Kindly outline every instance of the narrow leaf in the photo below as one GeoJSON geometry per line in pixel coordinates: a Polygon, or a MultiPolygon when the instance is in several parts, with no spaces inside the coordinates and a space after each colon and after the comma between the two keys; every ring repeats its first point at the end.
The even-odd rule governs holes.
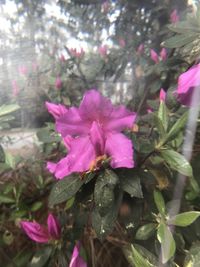
{"type": "Polygon", "coordinates": [[[180,34],[172,37],[168,39],[162,43],[163,45],[164,46],[170,48],[178,48],[183,46],[194,41],[194,40],[198,38],[198,34],[190,33],[186,34],[180,34]]]}
{"type": "Polygon", "coordinates": [[[164,102],[165,101],[160,101],[160,105],[158,111],[158,117],[162,123],[164,129],[166,132],[168,125],[168,119],[167,108],[164,102]]]}
{"type": "Polygon", "coordinates": [[[168,163],[171,168],[175,170],[184,175],[191,177],[193,176],[192,168],[188,161],[185,158],[185,157],[175,151],[165,149],[167,150],[161,150],[160,153],[164,160],[168,163]]]}
{"type": "Polygon", "coordinates": [[[167,223],[170,224],[183,227],[187,226],[191,224],[200,216],[200,212],[194,211],[188,211],[190,212],[185,212],[177,215],[169,219],[167,223]]]}
{"type": "Polygon", "coordinates": [[[156,190],[154,190],[154,200],[157,208],[161,215],[165,215],[166,209],[164,199],[160,191],[156,190]]]}
{"type": "Polygon", "coordinates": [[[154,233],[156,228],[156,224],[152,223],[147,224],[142,226],[137,230],[135,238],[139,240],[146,240],[154,233]]]}

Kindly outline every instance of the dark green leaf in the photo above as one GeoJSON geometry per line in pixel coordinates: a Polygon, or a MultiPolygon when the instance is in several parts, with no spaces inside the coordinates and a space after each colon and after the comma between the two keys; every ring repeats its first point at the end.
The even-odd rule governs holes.
{"type": "Polygon", "coordinates": [[[181,22],[177,22],[176,24],[169,25],[168,28],[172,31],[176,32],[177,33],[181,33],[185,34],[187,32],[192,33],[190,32],[200,33],[199,27],[196,27],[190,24],[189,22],[185,21],[179,21],[181,22]]]}
{"type": "MultiPolygon", "coordinates": [[[[138,247],[142,248],[141,247],[141,246],[136,247],[136,245],[130,245],[132,246],[127,246],[123,248],[124,255],[125,255],[128,261],[131,265],[131,266],[136,267],[155,267],[155,265],[151,263],[146,255],[143,255],[143,253],[141,253],[141,248],[139,251],[138,247]]],[[[146,248],[145,250],[147,251],[146,248]]]]}
{"type": "Polygon", "coordinates": [[[49,200],[49,206],[54,206],[52,205],[58,204],[62,202],[66,201],[75,195],[80,188],[82,186],[83,182],[79,176],[71,175],[57,182],[53,187],[50,193],[49,200]]]}
{"type": "Polygon", "coordinates": [[[120,173],[119,178],[120,176],[120,181],[122,189],[129,194],[130,194],[131,197],[143,198],[143,195],[140,180],[139,175],[133,170],[124,170],[124,171],[120,173]]]}
{"type": "Polygon", "coordinates": [[[154,223],[150,223],[142,226],[137,230],[135,238],[139,240],[146,240],[155,232],[156,228],[156,224],[154,223]]]}
{"type": "Polygon", "coordinates": [[[48,261],[52,252],[52,247],[46,247],[44,248],[43,248],[37,251],[35,255],[33,257],[31,261],[28,265],[28,267],[44,267],[45,265],[48,261]]]}
{"type": "Polygon", "coordinates": [[[167,150],[161,150],[160,153],[163,159],[168,163],[171,168],[175,170],[184,175],[191,177],[193,176],[193,174],[191,166],[187,160],[186,161],[185,157],[175,151],[165,149],[167,150]]]}
{"type": "Polygon", "coordinates": [[[176,245],[173,237],[171,231],[170,231],[168,226],[163,223],[161,223],[158,228],[157,233],[157,237],[161,245],[162,259],[162,263],[166,264],[165,263],[174,255],[176,249],[176,245]]]}
{"type": "Polygon", "coordinates": [[[118,212],[119,207],[121,203],[123,194],[121,193],[123,192],[118,192],[117,196],[113,205],[106,215],[102,217],[99,213],[98,210],[95,209],[92,214],[92,225],[99,239],[100,238],[102,240],[111,232],[114,226],[114,224],[117,218],[118,212]]]}
{"type": "Polygon", "coordinates": [[[197,34],[191,33],[187,33],[189,34],[180,34],[175,36],[168,39],[164,42],[163,43],[164,46],[170,48],[178,48],[183,46],[194,41],[194,40],[198,38],[199,35],[197,34]]]}
{"type": "Polygon", "coordinates": [[[154,190],[154,200],[158,210],[160,213],[160,214],[165,215],[166,209],[164,199],[160,191],[156,190],[154,190]]]}
{"type": "Polygon", "coordinates": [[[188,211],[190,212],[185,212],[177,215],[169,219],[167,223],[170,225],[172,224],[173,225],[184,227],[189,225],[193,223],[200,215],[200,212],[196,211],[188,211]]]}
{"type": "Polygon", "coordinates": [[[0,204],[4,203],[5,204],[15,203],[15,199],[12,198],[14,197],[11,197],[4,195],[1,194],[0,197],[0,204]]]}
{"type": "Polygon", "coordinates": [[[39,140],[40,141],[44,143],[60,142],[58,141],[60,141],[60,137],[53,132],[51,131],[50,130],[47,126],[46,128],[44,128],[40,129],[37,133],[37,136],[39,140]]]}
{"type": "Polygon", "coordinates": [[[96,208],[100,214],[101,216],[105,216],[108,211],[112,208],[115,197],[114,194],[114,190],[119,180],[119,179],[115,173],[113,171],[109,170],[105,170],[99,175],[96,181],[94,192],[94,198],[96,206],[96,208]]]}

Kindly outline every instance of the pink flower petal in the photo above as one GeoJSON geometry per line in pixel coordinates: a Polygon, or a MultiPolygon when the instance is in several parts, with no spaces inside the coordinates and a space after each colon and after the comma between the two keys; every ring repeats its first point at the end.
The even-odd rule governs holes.
{"type": "Polygon", "coordinates": [[[107,132],[111,131],[115,131],[119,132],[127,128],[131,128],[136,118],[136,113],[132,112],[131,112],[128,110],[123,106],[117,106],[119,107],[114,107],[112,113],[111,113],[109,118],[104,124],[104,130],[107,132]]]}
{"type": "Polygon", "coordinates": [[[174,9],[170,15],[170,19],[171,23],[177,23],[180,19],[180,18],[176,9],[174,9]]]}
{"type": "Polygon", "coordinates": [[[57,179],[61,179],[70,174],[74,172],[83,172],[88,170],[92,161],[94,161],[96,157],[96,153],[95,149],[90,140],[89,136],[87,136],[83,137],[75,138],[71,143],[69,154],[64,158],[57,163],[56,166],[51,163],[47,163],[47,169],[48,167],[49,171],[54,173],[57,179]]]}
{"type": "Polygon", "coordinates": [[[116,168],[124,167],[128,168],[132,168],[134,167],[133,154],[133,149],[131,140],[130,140],[124,135],[120,133],[111,134],[111,132],[107,137],[105,147],[105,151],[107,155],[111,157],[111,167],[116,168]]]}
{"type": "Polygon", "coordinates": [[[60,77],[58,75],[56,78],[55,85],[56,89],[60,89],[62,86],[62,81],[60,77]]]}
{"type": "Polygon", "coordinates": [[[95,149],[97,155],[99,155],[99,156],[104,154],[105,139],[103,131],[99,124],[97,122],[93,122],[92,126],[90,130],[90,135],[92,143],[95,149]]]}
{"type": "Polygon", "coordinates": [[[31,239],[36,242],[41,243],[48,243],[48,242],[50,239],[47,229],[43,226],[39,224],[34,222],[22,221],[21,220],[21,225],[23,229],[30,239],[31,239]]]}
{"type": "Polygon", "coordinates": [[[80,242],[78,242],[76,246],[74,248],[73,252],[69,266],[70,267],[87,267],[87,264],[79,254],[80,252],[80,242]]]}
{"type": "Polygon", "coordinates": [[[113,107],[111,101],[105,97],[100,94],[101,93],[96,90],[90,90],[85,93],[79,109],[80,115],[83,120],[91,120],[89,121],[97,120],[101,120],[101,121],[105,118],[103,117],[108,117],[112,111],[113,107]]]}
{"type": "Polygon", "coordinates": [[[54,118],[57,119],[68,111],[68,110],[64,105],[60,104],[54,104],[46,101],[45,104],[46,107],[49,113],[53,115],[54,118]]]}
{"type": "Polygon", "coordinates": [[[68,135],[77,136],[86,134],[89,132],[89,128],[91,124],[91,122],[82,120],[79,114],[79,109],[74,107],[73,107],[69,109],[67,113],[60,117],[56,122],[56,130],[64,137],[68,135]]]}
{"type": "Polygon", "coordinates": [[[61,235],[61,228],[59,223],[56,217],[54,216],[50,213],[48,216],[47,222],[49,235],[54,239],[60,239],[61,235]]]}
{"type": "Polygon", "coordinates": [[[150,53],[151,59],[156,63],[160,62],[159,61],[159,58],[157,53],[152,49],[151,48],[150,53]]]}

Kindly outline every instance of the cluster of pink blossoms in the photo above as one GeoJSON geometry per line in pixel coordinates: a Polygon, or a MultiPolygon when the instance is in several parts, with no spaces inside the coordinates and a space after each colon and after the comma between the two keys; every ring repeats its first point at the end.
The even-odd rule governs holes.
{"type": "Polygon", "coordinates": [[[123,106],[113,106],[110,100],[103,96],[96,90],[88,90],[85,94],[79,108],[75,107],[67,108],[62,105],[57,105],[46,102],[46,106],[48,110],[54,117],[56,121],[56,129],[61,135],[68,151],[68,155],[62,159],[57,163],[48,162],[47,167],[51,173],[55,174],[56,178],[61,179],[74,172],[85,172],[91,169],[91,168],[100,157],[105,158],[105,157],[110,158],[110,164],[112,168],[118,168],[123,167],[130,168],[134,167],[132,142],[125,135],[121,133],[124,129],[132,128],[134,122],[136,117],[135,113],[128,110],[123,106]]]}

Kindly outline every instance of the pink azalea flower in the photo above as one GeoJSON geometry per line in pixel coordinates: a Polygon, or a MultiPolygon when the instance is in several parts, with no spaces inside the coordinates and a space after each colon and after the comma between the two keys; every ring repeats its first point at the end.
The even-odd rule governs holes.
{"type": "Polygon", "coordinates": [[[23,221],[21,221],[21,226],[30,239],[31,239],[36,242],[41,243],[48,243],[51,239],[56,240],[60,239],[61,233],[61,228],[59,223],[56,217],[51,214],[49,214],[47,220],[47,227],[39,224],[40,223],[35,222],[23,221]]]}
{"type": "Polygon", "coordinates": [[[101,95],[97,90],[88,90],[85,94],[79,108],[73,107],[69,108],[67,112],[60,116],[56,121],[56,128],[63,138],[70,136],[70,141],[68,137],[67,147],[69,151],[68,155],[57,163],[48,162],[47,167],[50,172],[55,174],[56,178],[60,179],[74,172],[83,172],[88,171],[98,158],[102,156],[111,158],[110,163],[111,167],[115,168],[124,167],[130,168],[134,167],[132,142],[126,136],[121,133],[124,129],[132,127],[136,117],[135,113],[128,110],[123,106],[113,106],[110,100],[101,95]]]}
{"type": "Polygon", "coordinates": [[[122,38],[120,38],[119,41],[119,45],[122,49],[123,48],[126,46],[126,43],[124,39],[122,38]]]}
{"type": "Polygon", "coordinates": [[[64,105],[60,104],[54,104],[46,101],[45,104],[46,107],[48,111],[51,115],[53,115],[54,118],[57,119],[62,115],[68,111],[68,110],[64,105]]]}
{"type": "Polygon", "coordinates": [[[140,44],[137,49],[137,52],[140,56],[144,51],[144,44],[140,44]]]}
{"type": "Polygon", "coordinates": [[[24,65],[22,65],[18,67],[18,71],[20,75],[22,75],[26,76],[28,71],[27,67],[24,65]]]}
{"type": "Polygon", "coordinates": [[[56,89],[60,89],[62,86],[62,81],[60,77],[58,75],[56,78],[55,85],[56,89]]]}
{"type": "Polygon", "coordinates": [[[160,91],[160,97],[159,95],[160,101],[166,102],[165,101],[166,97],[166,93],[162,87],[160,91]]]}
{"type": "Polygon", "coordinates": [[[18,95],[20,91],[20,89],[15,79],[14,81],[13,79],[12,84],[12,94],[14,97],[18,96],[18,95]]]}
{"type": "Polygon", "coordinates": [[[193,106],[199,104],[199,97],[197,97],[196,93],[200,92],[200,64],[197,64],[189,69],[189,70],[181,74],[178,79],[178,86],[176,92],[177,98],[180,103],[187,106],[193,106]],[[193,94],[195,94],[195,97],[193,97],[193,94]]]}
{"type": "Polygon", "coordinates": [[[155,50],[151,49],[150,52],[151,59],[156,63],[159,63],[159,61],[165,61],[167,58],[167,50],[164,48],[162,48],[162,49],[159,54],[158,56],[158,54],[155,50]]]}
{"type": "Polygon", "coordinates": [[[82,47],[79,52],[76,48],[72,48],[71,47],[70,52],[73,57],[80,58],[82,58],[83,57],[85,53],[82,47]]]}
{"type": "Polygon", "coordinates": [[[80,249],[81,245],[80,242],[77,242],[76,246],[74,248],[73,252],[69,266],[70,267],[87,267],[87,263],[84,260],[80,255],[80,249]]]}
{"type": "Polygon", "coordinates": [[[171,12],[170,17],[171,24],[172,23],[177,23],[180,19],[180,18],[176,9],[175,9],[171,12]]]}
{"type": "Polygon", "coordinates": [[[98,49],[99,54],[103,57],[106,57],[107,55],[107,49],[108,51],[107,45],[102,45],[104,46],[100,46],[98,49]]]}

